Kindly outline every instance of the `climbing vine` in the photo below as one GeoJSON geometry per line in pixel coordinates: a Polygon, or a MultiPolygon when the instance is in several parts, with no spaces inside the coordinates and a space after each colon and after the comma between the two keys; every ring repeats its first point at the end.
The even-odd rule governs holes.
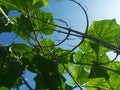
{"type": "Polygon", "coordinates": [[[41,7],[47,7],[49,0],[0,0],[0,34],[8,32],[14,33],[15,35],[13,42],[7,45],[5,44],[0,44],[0,90],[10,90],[11,88],[15,88],[18,90],[21,85],[25,85],[30,90],[71,90],[77,87],[81,90],[84,88],[87,90],[99,90],[97,89],[106,90],[119,90],[120,81],[119,83],[120,75],[119,77],[120,71],[120,62],[115,59],[110,60],[106,53],[110,51],[115,51],[119,56],[120,50],[119,45],[120,29],[120,25],[116,23],[115,19],[110,20],[106,20],[94,21],[90,27],[89,24],[89,20],[88,15],[86,11],[82,5],[74,0],[69,0],[77,5],[83,10],[86,20],[86,26],[85,33],[80,32],[69,27],[68,23],[62,19],[54,19],[52,13],[41,10],[41,7]],[[64,49],[59,46],[67,41],[70,36],[81,38],[78,44],[71,49],[64,49]],[[34,89],[24,77],[25,69],[37,74],[34,78],[35,83],[35,87],[34,89]],[[50,38],[43,37],[48,35],[52,35],[55,31],[67,36],[62,40],[57,43],[50,38]],[[64,75],[68,74],[71,78],[71,83],[74,85],[67,85],[64,75]],[[13,10],[20,13],[19,15],[14,15],[9,19],[9,12],[13,10]],[[26,42],[25,43],[19,42],[21,43],[16,43],[16,39],[19,37],[26,42]],[[55,23],[55,20],[65,24],[64,26],[55,23]],[[80,48],[76,52],[74,51],[76,48],[80,48]]]}

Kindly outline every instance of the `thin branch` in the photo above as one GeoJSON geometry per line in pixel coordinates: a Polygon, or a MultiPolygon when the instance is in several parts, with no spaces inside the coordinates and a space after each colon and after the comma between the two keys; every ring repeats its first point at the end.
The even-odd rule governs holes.
{"type": "Polygon", "coordinates": [[[23,13],[27,15],[27,13],[23,10],[25,9],[22,9],[17,6],[15,6],[15,5],[8,2],[4,0],[0,0],[0,2],[5,4],[16,9],[21,11],[23,13]]]}
{"type": "Polygon", "coordinates": [[[40,44],[36,34],[35,33],[34,26],[31,15],[30,15],[28,7],[26,1],[25,4],[27,12],[30,22],[32,26],[33,31],[35,38],[36,43],[38,44],[43,54],[44,56],[45,54],[42,48],[41,44],[40,44]]]}
{"type": "Polygon", "coordinates": [[[8,22],[5,24],[7,26],[10,22],[13,26],[14,22],[10,20],[6,14],[0,6],[0,11],[4,16],[6,18],[8,22]]]}
{"type": "Polygon", "coordinates": [[[62,64],[65,69],[70,76],[78,87],[79,87],[80,90],[83,90],[79,84],[72,75],[69,71],[64,64],[62,64]]]}
{"type": "MultiPolygon", "coordinates": [[[[111,90],[111,88],[104,87],[100,86],[91,86],[85,85],[87,86],[81,86],[83,87],[92,88],[96,88],[98,90],[111,90]]],[[[75,86],[75,88],[76,88],[76,87],[75,86]]],[[[113,89],[112,88],[112,90],[113,90],[113,89]]]]}
{"type": "Polygon", "coordinates": [[[23,80],[25,85],[30,89],[28,90],[35,90],[33,89],[32,88],[25,79],[21,74],[21,79],[23,80]]]}
{"type": "Polygon", "coordinates": [[[69,26],[67,22],[61,19],[53,19],[59,21],[63,23],[68,27],[69,26]]]}
{"type": "MultiPolygon", "coordinates": [[[[68,31],[67,35],[62,41],[55,45],[57,46],[61,44],[67,40],[70,34],[70,31],[68,31]]],[[[66,26],[67,28],[68,26],[68,25],[66,21],[59,19],[54,19],[64,23],[66,26]]]]}
{"type": "MultiPolygon", "coordinates": [[[[85,34],[76,30],[66,27],[55,24],[53,24],[49,23],[49,24],[60,28],[71,32],[72,33],[78,34],[76,35],[83,38],[86,38],[90,40],[95,41],[95,42],[100,44],[106,47],[111,49],[120,53],[120,49],[117,49],[119,48],[106,42],[100,39],[87,34],[85,34]]],[[[61,32],[65,33],[65,32],[58,30],[61,32]]],[[[74,36],[76,36],[75,34],[74,36]]]]}
{"type": "Polygon", "coordinates": [[[86,25],[85,33],[84,32],[83,38],[81,42],[78,44],[81,45],[83,41],[84,41],[86,37],[84,37],[84,35],[86,35],[88,30],[89,25],[89,21],[87,13],[85,9],[81,4],[74,0],[69,0],[72,1],[79,5],[82,9],[85,15],[87,24],[86,25]]]}
{"type": "Polygon", "coordinates": [[[120,52],[120,49],[119,49],[113,45],[110,44],[100,39],[94,37],[90,35],[87,35],[86,33],[86,35],[83,33],[76,30],[70,29],[72,28],[67,28],[59,25],[55,25],[58,27],[66,30],[70,30],[71,32],[76,33],[76,34],[82,36],[80,37],[85,37],[86,38],[94,41],[106,47],[117,51],[118,52],[120,52]]]}
{"type": "Polygon", "coordinates": [[[65,60],[67,61],[74,64],[79,65],[83,65],[92,66],[99,68],[99,67],[102,68],[106,69],[115,73],[120,74],[120,71],[112,69],[112,68],[107,67],[103,65],[97,66],[96,65],[94,66],[91,62],[91,64],[86,63],[74,62],[73,62],[69,60],[65,60]]]}
{"type": "MultiPolygon", "coordinates": [[[[119,54],[120,56],[120,52],[114,51],[116,54],[115,58],[108,63],[108,64],[114,62],[117,58],[119,54]]],[[[115,38],[117,45],[118,49],[120,49],[120,41],[118,37],[115,37],[115,38]]]]}

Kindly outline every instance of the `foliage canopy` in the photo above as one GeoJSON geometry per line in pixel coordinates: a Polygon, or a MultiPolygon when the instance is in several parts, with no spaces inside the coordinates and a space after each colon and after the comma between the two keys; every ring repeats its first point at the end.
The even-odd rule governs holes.
{"type": "Polygon", "coordinates": [[[120,71],[120,62],[114,60],[110,60],[106,53],[110,51],[115,51],[118,55],[120,52],[120,48],[118,47],[119,43],[120,31],[120,25],[116,23],[116,19],[108,20],[94,21],[90,27],[88,27],[88,19],[86,11],[82,5],[75,1],[70,0],[77,4],[82,8],[85,13],[87,22],[86,31],[87,32],[83,33],[79,32],[67,27],[67,25],[67,24],[64,20],[58,19],[57,20],[65,24],[66,24],[66,27],[61,25],[57,25],[54,21],[53,16],[51,12],[46,12],[40,9],[41,7],[48,6],[49,0],[0,0],[0,33],[13,32],[18,36],[15,39],[19,37],[23,39],[27,43],[15,43],[14,40],[12,44],[6,45],[0,45],[0,90],[8,90],[12,88],[16,88],[18,90],[20,86],[24,84],[31,90],[33,90],[33,87],[29,85],[29,84],[24,77],[24,71],[27,70],[37,74],[34,79],[36,84],[35,90],[71,90],[77,87],[81,89],[84,87],[88,90],[119,90],[120,81],[119,83],[120,75],[119,77],[120,71]],[[63,49],[58,46],[67,40],[69,36],[75,36],[82,39],[78,45],[71,50],[63,49]],[[63,33],[67,35],[65,39],[56,44],[55,41],[49,38],[44,38],[44,35],[51,35],[55,32],[63,33]],[[64,75],[68,73],[72,80],[71,81],[72,85],[67,85],[64,75]],[[21,13],[18,16],[14,15],[9,19],[9,12],[13,10],[21,13]],[[79,50],[76,52],[73,51],[79,46],[79,50]],[[57,28],[61,28],[61,30],[57,30],[57,28]],[[66,31],[62,31],[63,28],[66,31]],[[38,38],[40,35],[40,39],[38,38]]]}

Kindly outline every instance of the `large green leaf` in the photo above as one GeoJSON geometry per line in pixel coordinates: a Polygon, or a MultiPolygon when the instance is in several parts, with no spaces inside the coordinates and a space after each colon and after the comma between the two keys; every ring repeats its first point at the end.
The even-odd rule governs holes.
{"type": "MultiPolygon", "coordinates": [[[[17,1],[19,0],[0,0],[0,4],[1,6],[5,6],[6,7],[8,11],[13,10],[18,10],[23,13],[26,14],[27,14],[26,11],[26,2],[28,2],[28,1],[23,0],[17,1]]],[[[32,0],[29,0],[29,4],[31,3],[32,6],[32,0]]],[[[4,8],[3,9],[4,11],[4,8]]]]}
{"type": "Polygon", "coordinates": [[[39,4],[44,6],[48,6],[48,1],[50,0],[33,0],[33,5],[37,4],[35,3],[39,3],[39,4]]]}
{"type": "Polygon", "coordinates": [[[25,44],[15,44],[13,45],[12,45],[11,49],[14,54],[17,55],[24,55],[24,54],[32,51],[32,48],[28,46],[25,44]]]}
{"type": "Polygon", "coordinates": [[[11,56],[15,57],[21,60],[19,61],[24,63],[21,63],[24,65],[22,66],[28,65],[33,59],[32,58],[34,57],[35,53],[36,52],[32,51],[32,47],[30,47],[25,44],[14,44],[13,46],[12,44],[11,52],[12,50],[11,56]]]}
{"type": "Polygon", "coordinates": [[[9,89],[5,87],[1,87],[0,90],[9,90],[9,89]]]}
{"type": "Polygon", "coordinates": [[[87,90],[112,90],[112,89],[109,85],[107,81],[103,78],[93,78],[95,79],[90,79],[87,84],[86,86],[87,90]]]}
{"type": "MultiPolygon", "coordinates": [[[[38,33],[40,31],[45,34],[52,34],[55,29],[55,24],[54,26],[53,18],[51,13],[44,12],[39,9],[39,8],[43,6],[47,6],[49,0],[33,0],[35,1],[30,0],[26,1],[27,0],[19,0],[21,1],[15,0],[3,0],[5,1],[0,1],[0,5],[7,16],[7,13],[5,12],[9,12],[11,10],[16,10],[20,11],[22,15],[19,17],[13,16],[13,24],[9,23],[8,22],[8,21],[5,15],[2,15],[2,18],[0,18],[0,24],[2,25],[0,29],[0,33],[3,32],[9,32],[13,31],[19,36],[28,42],[31,37],[31,33],[37,32],[38,33]],[[34,1],[34,5],[33,3],[34,1]],[[36,16],[38,17],[35,17],[36,16]]],[[[0,15],[1,17],[1,13],[0,15]]]]}
{"type": "MultiPolygon", "coordinates": [[[[1,59],[0,57],[0,73],[1,71],[0,76],[0,87],[4,86],[9,88],[14,87],[16,87],[14,85],[20,76],[24,69],[24,68],[20,62],[16,61],[15,60],[13,57],[5,57],[1,59]]],[[[19,85],[21,85],[21,83],[16,83],[19,85]]]]}
{"type": "Polygon", "coordinates": [[[34,11],[33,14],[33,15],[37,17],[33,18],[33,21],[35,25],[35,29],[36,33],[38,31],[40,31],[44,34],[49,35],[47,34],[52,34],[56,27],[54,21],[53,22],[53,17],[52,13],[48,12],[44,12],[41,10],[36,10],[38,11],[34,11]]]}
{"type": "Polygon", "coordinates": [[[55,62],[51,60],[47,60],[47,59],[38,55],[33,58],[35,60],[31,63],[34,65],[33,69],[35,66],[35,71],[38,75],[35,77],[36,85],[36,90],[48,89],[53,90],[58,90],[59,87],[60,89],[61,82],[59,76],[58,70],[57,63],[55,63],[55,62]]]}
{"type": "Polygon", "coordinates": [[[88,34],[95,37],[103,40],[113,45],[116,45],[116,40],[115,39],[116,37],[120,37],[120,25],[116,23],[116,20],[114,19],[110,20],[108,20],[94,21],[92,25],[90,27],[88,31],[88,34]]]}
{"type": "Polygon", "coordinates": [[[12,10],[17,10],[23,13],[23,14],[27,14],[28,10],[30,11],[39,10],[40,7],[44,6],[48,6],[48,4],[49,0],[19,0],[21,1],[15,0],[0,0],[0,6],[4,6],[9,10],[7,11],[12,10]]]}
{"type": "Polygon", "coordinates": [[[77,62],[84,63],[91,63],[95,60],[96,61],[100,61],[98,62],[104,63],[110,61],[107,55],[106,56],[107,48],[103,47],[96,43],[95,42],[86,40],[86,42],[84,42],[80,45],[80,49],[75,55],[75,59],[77,62]]]}
{"type": "Polygon", "coordinates": [[[12,26],[12,31],[13,31],[19,36],[28,42],[31,36],[31,34],[33,31],[32,23],[31,22],[29,18],[29,17],[22,15],[20,17],[16,17],[16,16],[13,17],[13,21],[15,21],[15,23],[13,27],[12,26]]]}
{"type": "Polygon", "coordinates": [[[75,55],[75,59],[77,62],[84,63],[90,63],[94,60],[96,60],[96,55],[93,49],[91,49],[91,47],[88,43],[84,42],[80,45],[80,51],[78,51],[75,55]],[[82,50],[82,51],[81,52],[81,50],[82,50]],[[92,53],[92,54],[91,55],[91,53],[92,53]]]}
{"type": "Polygon", "coordinates": [[[45,55],[45,57],[49,59],[53,59],[51,55],[53,54],[54,42],[50,39],[45,38],[39,42],[39,45],[34,46],[34,47],[33,51],[37,53],[35,54],[41,54],[45,55]]]}
{"type": "MultiPolygon", "coordinates": [[[[76,66],[74,67],[73,68],[72,73],[74,77],[77,81],[79,83],[81,84],[79,85],[82,85],[88,81],[88,79],[87,78],[89,73],[83,69],[86,69],[82,66],[76,66]]],[[[75,84],[75,83],[72,79],[72,83],[75,84]]]]}
{"type": "Polygon", "coordinates": [[[109,78],[109,76],[106,70],[100,66],[100,64],[96,62],[93,62],[93,64],[91,68],[90,74],[89,74],[88,78],[99,78],[104,77],[107,81],[109,78]]]}
{"type": "MultiPolygon", "coordinates": [[[[113,90],[119,90],[120,89],[119,84],[120,86],[120,81],[119,83],[120,79],[120,74],[113,72],[110,71],[108,72],[110,77],[109,82],[109,83],[113,90]]],[[[114,70],[118,70],[116,71],[120,72],[120,62],[118,61],[116,61],[108,65],[108,67],[114,70]]]]}

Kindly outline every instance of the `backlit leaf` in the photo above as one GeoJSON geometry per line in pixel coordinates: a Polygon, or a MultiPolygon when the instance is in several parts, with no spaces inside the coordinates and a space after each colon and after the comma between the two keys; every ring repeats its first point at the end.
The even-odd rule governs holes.
{"type": "Polygon", "coordinates": [[[87,84],[86,88],[88,89],[86,90],[111,90],[113,88],[110,87],[108,82],[103,78],[93,78],[95,79],[90,79],[88,83],[87,84]],[[88,86],[88,87],[87,88],[87,86],[88,86]]]}
{"type": "Polygon", "coordinates": [[[41,10],[37,10],[36,12],[35,10],[33,14],[36,16],[33,20],[34,24],[35,24],[35,28],[36,32],[38,31],[39,32],[40,31],[44,34],[49,35],[47,34],[52,34],[56,27],[54,22],[53,19],[52,13],[44,12],[41,10]]]}
{"type": "Polygon", "coordinates": [[[91,68],[90,74],[89,74],[88,78],[99,78],[104,77],[107,81],[109,78],[109,76],[106,70],[100,66],[100,64],[96,62],[93,62],[93,64],[91,68]]]}
{"type": "Polygon", "coordinates": [[[9,90],[9,89],[5,87],[1,87],[0,90],[9,90]]]}
{"type": "Polygon", "coordinates": [[[39,3],[43,5],[44,6],[48,6],[48,1],[50,0],[33,0],[33,5],[36,5],[34,4],[39,3]]]}
{"type": "MultiPolygon", "coordinates": [[[[87,82],[89,80],[87,78],[89,73],[86,71],[85,71],[83,66],[75,66],[72,71],[74,77],[77,81],[77,82],[81,84],[79,85],[81,85],[87,82]]],[[[73,80],[72,79],[72,83],[74,83],[75,84],[73,80]]]]}
{"type": "Polygon", "coordinates": [[[15,33],[28,42],[31,36],[31,34],[33,30],[32,24],[31,23],[29,17],[22,15],[20,16],[22,17],[15,17],[17,16],[13,17],[14,22],[15,20],[16,22],[12,29],[15,33]]]}
{"type": "Polygon", "coordinates": [[[17,55],[22,55],[26,53],[33,51],[32,50],[30,47],[25,44],[14,44],[11,49],[12,49],[12,52],[17,55]]]}
{"type": "MultiPolygon", "coordinates": [[[[120,74],[118,73],[113,72],[109,71],[108,74],[110,75],[109,84],[111,85],[112,89],[117,90],[119,90],[120,88],[119,86],[120,82],[119,83],[120,79],[120,74]]],[[[118,70],[116,71],[120,72],[120,62],[118,61],[116,61],[108,65],[108,67],[114,70],[118,70]]]]}
{"type": "MultiPolygon", "coordinates": [[[[97,44],[91,41],[89,41],[91,43],[84,42],[80,45],[80,49],[75,55],[75,59],[77,62],[84,63],[91,63],[94,61],[92,60],[98,61],[103,63],[106,62],[110,61],[107,55],[106,54],[107,49],[105,47],[99,46],[101,45],[96,46],[97,44]],[[98,49],[98,53],[97,51],[98,49]]],[[[85,40],[87,41],[89,40],[85,40]]]]}
{"type": "Polygon", "coordinates": [[[120,25],[116,23],[116,20],[114,19],[110,20],[108,20],[94,21],[93,23],[90,27],[88,31],[88,34],[95,37],[103,40],[111,44],[116,45],[116,40],[115,39],[116,37],[120,37],[120,25]]]}

